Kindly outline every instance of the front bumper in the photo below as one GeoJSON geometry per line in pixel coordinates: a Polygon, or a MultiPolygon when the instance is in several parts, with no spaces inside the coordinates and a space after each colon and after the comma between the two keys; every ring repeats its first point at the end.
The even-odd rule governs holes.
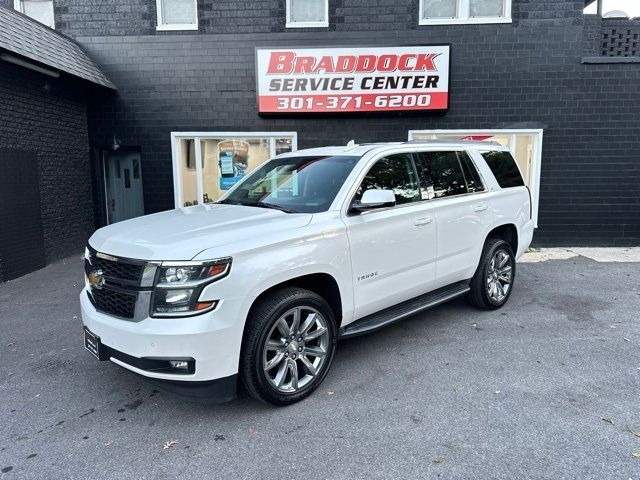
{"type": "Polygon", "coordinates": [[[224,379],[225,390],[235,379],[237,374],[244,323],[246,317],[247,299],[242,297],[221,300],[214,310],[200,315],[181,318],[145,318],[140,321],[128,321],[98,312],[89,299],[84,288],[80,295],[81,314],[84,325],[110,350],[121,353],[109,355],[109,360],[127,369],[150,379],[164,382],[160,386],[176,387],[186,393],[198,383],[224,379]],[[173,359],[189,357],[195,360],[195,368],[193,373],[166,373],[144,369],[144,359],[173,359]]]}

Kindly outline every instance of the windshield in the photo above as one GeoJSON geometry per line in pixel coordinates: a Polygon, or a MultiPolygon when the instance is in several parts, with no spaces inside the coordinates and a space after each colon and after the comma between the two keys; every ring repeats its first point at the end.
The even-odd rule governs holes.
{"type": "Polygon", "coordinates": [[[264,164],[253,172],[223,199],[219,203],[233,204],[277,209],[290,213],[313,213],[326,211],[330,206],[346,178],[360,158],[356,156],[335,156],[307,157],[288,157],[280,159],[274,159],[264,164]]]}

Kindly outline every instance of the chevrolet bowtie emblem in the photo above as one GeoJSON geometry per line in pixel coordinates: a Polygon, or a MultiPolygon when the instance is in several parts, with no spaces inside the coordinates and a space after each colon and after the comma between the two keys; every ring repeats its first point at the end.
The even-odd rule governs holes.
{"type": "Polygon", "coordinates": [[[102,270],[96,270],[90,272],[87,277],[91,287],[96,289],[100,289],[104,286],[105,281],[102,270]]]}

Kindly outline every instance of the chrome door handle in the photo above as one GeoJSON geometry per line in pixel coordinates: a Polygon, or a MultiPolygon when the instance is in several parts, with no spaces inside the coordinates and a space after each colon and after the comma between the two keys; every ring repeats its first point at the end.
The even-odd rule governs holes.
{"type": "Polygon", "coordinates": [[[484,211],[488,209],[488,205],[484,204],[477,204],[479,205],[474,205],[473,208],[475,212],[480,212],[484,211]]]}
{"type": "Polygon", "coordinates": [[[417,226],[422,226],[430,224],[433,220],[433,219],[429,217],[427,218],[422,218],[415,220],[414,225],[417,226]]]}

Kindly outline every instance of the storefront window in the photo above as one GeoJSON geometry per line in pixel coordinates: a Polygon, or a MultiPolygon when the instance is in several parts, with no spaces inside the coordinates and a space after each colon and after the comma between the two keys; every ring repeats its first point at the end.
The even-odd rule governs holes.
{"type": "Polygon", "coordinates": [[[177,156],[174,160],[178,167],[175,171],[179,177],[174,184],[180,185],[180,191],[176,191],[176,207],[190,206],[200,203],[211,203],[215,202],[246,175],[275,155],[296,150],[296,133],[289,133],[285,135],[253,134],[226,134],[204,133],[194,138],[180,138],[180,134],[176,133],[177,156]],[[203,195],[199,197],[198,186],[203,195]],[[199,156],[200,166],[196,165],[199,156]],[[200,149],[195,149],[197,143],[200,149]]]}

